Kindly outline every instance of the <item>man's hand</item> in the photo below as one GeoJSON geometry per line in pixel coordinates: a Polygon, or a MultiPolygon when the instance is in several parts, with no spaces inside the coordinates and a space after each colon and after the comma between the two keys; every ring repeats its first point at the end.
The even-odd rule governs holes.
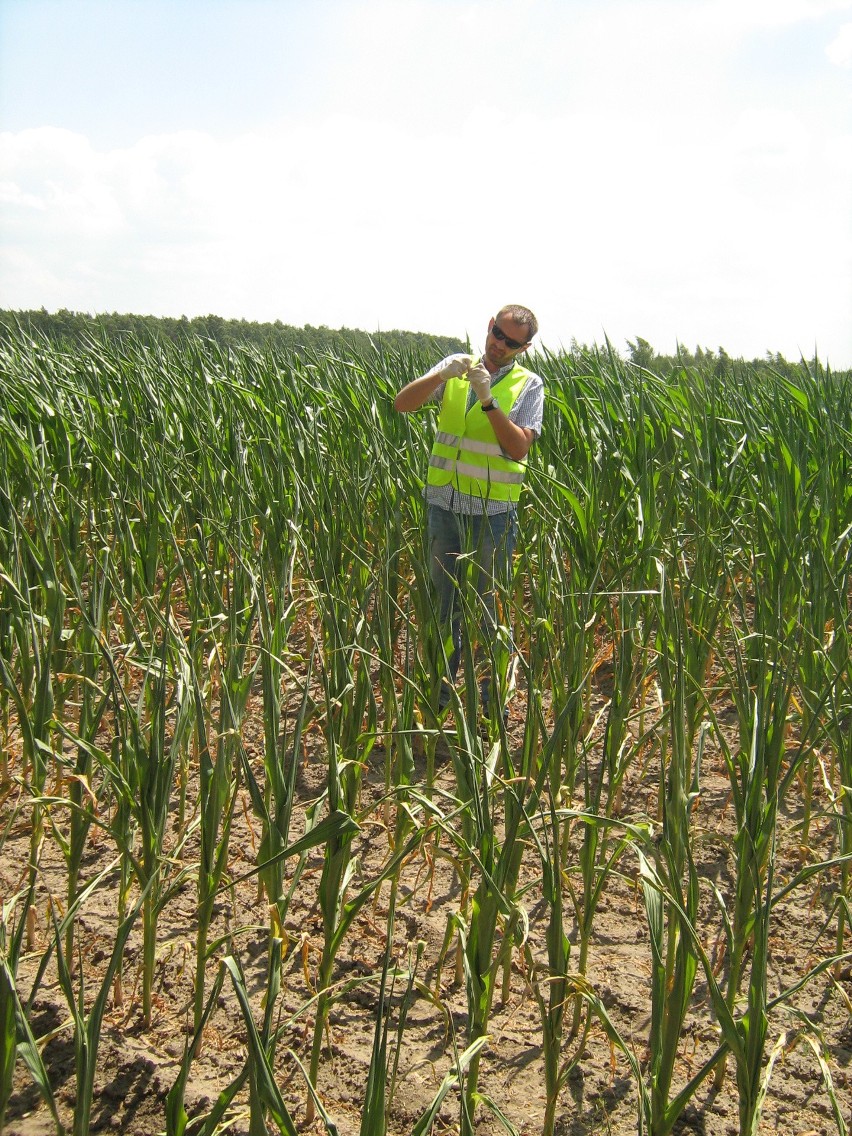
{"type": "Polygon", "coordinates": [[[468,355],[459,355],[446,364],[442,369],[440,373],[442,381],[446,382],[448,379],[461,377],[467,373],[473,362],[473,357],[468,355]]]}
{"type": "Polygon", "coordinates": [[[481,403],[488,403],[492,400],[491,387],[491,375],[484,364],[480,363],[476,367],[472,367],[467,373],[468,379],[477,397],[481,403]]]}

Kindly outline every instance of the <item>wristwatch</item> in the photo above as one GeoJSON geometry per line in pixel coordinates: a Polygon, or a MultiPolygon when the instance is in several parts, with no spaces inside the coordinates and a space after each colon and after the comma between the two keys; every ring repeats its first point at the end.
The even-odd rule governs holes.
{"type": "Polygon", "coordinates": [[[485,405],[482,406],[482,410],[487,413],[492,411],[497,408],[499,404],[498,404],[496,399],[492,397],[491,402],[487,406],[485,405]]]}

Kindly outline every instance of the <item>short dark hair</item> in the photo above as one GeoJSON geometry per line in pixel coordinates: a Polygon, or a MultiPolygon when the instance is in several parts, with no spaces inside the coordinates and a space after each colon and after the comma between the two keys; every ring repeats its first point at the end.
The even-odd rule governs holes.
{"type": "Polygon", "coordinates": [[[515,322],[526,326],[528,330],[528,341],[531,341],[538,332],[538,322],[531,310],[526,307],[515,304],[509,304],[502,307],[498,312],[496,318],[503,316],[507,316],[515,322]]]}

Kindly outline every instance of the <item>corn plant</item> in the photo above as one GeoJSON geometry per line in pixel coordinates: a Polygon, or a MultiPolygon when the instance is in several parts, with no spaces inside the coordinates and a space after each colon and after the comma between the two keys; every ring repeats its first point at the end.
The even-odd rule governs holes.
{"type": "MultiPolygon", "coordinates": [[[[185,1105],[186,1086],[192,1064],[192,1057],[200,1047],[202,1034],[220,994],[226,973],[224,967],[220,967],[207,998],[198,1030],[185,1046],[177,1078],[166,1097],[165,1104],[165,1136],[184,1136],[190,1121],[185,1105]]],[[[233,1093],[234,1096],[242,1086],[243,1081],[239,1080],[233,1093]]],[[[213,1129],[206,1125],[201,1131],[205,1133],[213,1129]]]]}
{"type": "Polygon", "coordinates": [[[765,525],[765,541],[751,554],[755,572],[735,583],[735,600],[739,621],[732,629],[732,691],[737,707],[740,729],[740,746],[733,754],[719,735],[730,779],[737,821],[735,841],[737,871],[735,889],[732,953],[729,962],[729,1003],[732,1008],[739,989],[740,971],[753,924],[775,835],[778,805],[797,773],[804,750],[800,744],[791,759],[786,753],[787,723],[803,641],[795,632],[799,594],[797,583],[798,562],[792,542],[796,539],[781,502],[771,510],[756,500],[755,519],[765,525]],[[745,596],[746,579],[754,592],[753,619],[745,596]]]}
{"type": "Polygon", "coordinates": [[[542,1042],[546,1103],[542,1129],[543,1136],[553,1136],[559,1097],[571,1066],[563,1054],[566,1018],[570,997],[569,967],[571,946],[564,924],[564,907],[559,850],[561,842],[561,827],[552,797],[549,802],[549,816],[543,819],[540,841],[543,874],[542,889],[548,912],[546,936],[547,964],[538,980],[536,961],[529,943],[525,947],[528,967],[533,979],[533,991],[539,1010],[542,1026],[542,1042]]]}
{"type": "MultiPolygon", "coordinates": [[[[583,818],[581,825],[580,847],[577,854],[579,882],[571,883],[570,890],[576,918],[578,947],[577,972],[582,976],[586,975],[595,914],[605,889],[627,845],[627,840],[614,834],[610,825],[602,822],[610,819],[620,811],[622,783],[635,748],[627,727],[636,695],[642,684],[648,665],[644,642],[651,626],[633,614],[644,597],[623,595],[617,605],[621,613],[619,633],[615,641],[612,691],[605,709],[606,724],[599,757],[586,742],[582,752],[583,818]]],[[[583,1003],[577,1000],[572,1027],[572,1035],[580,1029],[580,1013],[583,1003]]]]}
{"type": "MultiPolygon", "coordinates": [[[[258,878],[270,905],[272,939],[284,937],[283,924],[287,905],[281,861],[276,855],[288,845],[294,804],[297,757],[309,711],[313,659],[309,662],[300,707],[295,719],[291,747],[282,707],[285,691],[294,676],[290,638],[299,610],[294,581],[298,551],[298,497],[287,484],[279,447],[273,443],[279,427],[267,419],[251,444],[246,443],[245,459],[258,467],[245,471],[252,482],[252,494],[260,498],[258,483],[262,477],[268,488],[270,502],[263,511],[258,499],[256,523],[261,530],[255,555],[245,552],[257,566],[254,583],[257,608],[258,653],[263,705],[264,755],[261,785],[243,753],[243,768],[254,811],[261,822],[261,839],[258,851],[258,861],[271,864],[258,878]]],[[[261,376],[257,360],[249,358],[250,373],[261,376]]]]}
{"type": "Polygon", "coordinates": [[[847,663],[846,674],[843,684],[834,685],[830,713],[830,724],[829,733],[834,741],[838,769],[839,789],[834,797],[833,809],[838,835],[838,846],[843,862],[841,867],[837,907],[837,923],[836,950],[838,954],[843,954],[847,940],[847,934],[852,924],[852,871],[849,866],[852,855],[852,736],[848,726],[852,711],[852,686],[847,663]]]}
{"type": "Polygon", "coordinates": [[[690,633],[682,610],[672,596],[673,584],[663,581],[657,637],[657,667],[666,713],[664,729],[668,737],[668,753],[661,752],[660,771],[662,814],[662,838],[656,858],[658,874],[678,901],[677,912],[665,909],[661,893],[643,881],[643,894],[650,933],[652,958],[649,1088],[651,1104],[650,1130],[653,1136],[667,1136],[698,1083],[694,1081],[672,1101],[671,1091],[681,1034],[686,1019],[698,965],[690,939],[682,933],[679,911],[694,924],[698,918],[699,880],[691,849],[690,828],[692,807],[699,794],[701,746],[693,759],[690,709],[691,679],[686,658],[690,633]]]}
{"type": "Polygon", "coordinates": [[[395,894],[392,895],[388,910],[386,943],[379,983],[373,1039],[364,1098],[360,1129],[360,1136],[385,1136],[387,1129],[387,1118],[389,1005],[392,990],[389,986],[390,970],[394,939],[395,894]]]}
{"type": "Polygon", "coordinates": [[[259,1031],[254,1022],[242,971],[236,958],[230,955],[224,958],[223,966],[230,974],[247,1030],[248,1044],[247,1064],[250,1095],[250,1115],[249,1130],[250,1136],[267,1136],[266,1118],[268,1114],[282,1136],[296,1136],[297,1129],[275,1081],[272,1069],[275,1037],[272,1025],[280,984],[280,972],[282,952],[282,941],[274,938],[270,952],[266,1001],[262,1026],[259,1031]]]}
{"type": "Polygon", "coordinates": [[[17,641],[20,677],[18,681],[6,659],[0,653],[0,680],[16,710],[22,738],[23,777],[28,783],[33,800],[30,845],[29,881],[35,881],[44,830],[45,816],[40,801],[44,796],[48,772],[53,762],[52,744],[57,670],[55,655],[62,651],[66,598],[50,542],[48,512],[45,502],[33,501],[33,511],[38,520],[33,527],[42,534],[38,542],[26,532],[26,526],[21,526],[24,537],[24,555],[29,565],[21,584],[37,600],[34,604],[9,577],[8,595],[17,641]]]}
{"type": "MultiPolygon", "coordinates": [[[[526,747],[516,767],[506,744],[505,731],[500,722],[500,735],[492,744],[478,728],[478,707],[474,698],[471,705],[457,708],[458,739],[452,750],[458,795],[449,802],[461,823],[455,826],[448,815],[439,823],[457,848],[456,864],[462,888],[462,907],[448,922],[448,938],[454,927],[459,936],[468,1010],[468,1047],[473,1047],[485,1039],[495,993],[499,987],[500,966],[517,928],[525,929],[528,918],[517,893],[522,844],[530,831],[528,805],[540,792],[549,767],[535,762],[539,754],[526,747]]],[[[478,1090],[481,1049],[477,1049],[469,1060],[461,1102],[460,1132],[474,1132],[476,1105],[483,1102],[500,1120],[499,1108],[478,1090]]],[[[471,630],[480,623],[479,599],[471,585],[461,590],[462,610],[471,630]]],[[[463,659],[466,689],[476,691],[476,662],[472,636],[464,635],[463,659]]]]}
{"type": "Polygon", "coordinates": [[[32,904],[33,888],[31,884],[26,894],[16,896],[3,905],[0,927],[0,1029],[2,1060],[0,1064],[0,1130],[4,1127],[6,1110],[12,1091],[16,1061],[19,1055],[26,1065],[42,1099],[46,1102],[57,1131],[62,1132],[57,1105],[38,1045],[17,989],[17,971],[22,949],[27,914],[32,904]],[[15,922],[15,912],[22,897],[21,913],[15,922]]]}
{"type": "Polygon", "coordinates": [[[279,692],[276,678],[280,665],[275,651],[280,640],[276,629],[287,626],[282,620],[271,635],[271,644],[262,658],[265,710],[266,744],[264,765],[266,792],[262,790],[245,755],[242,761],[243,773],[255,813],[261,822],[262,834],[258,849],[259,879],[270,905],[272,939],[284,937],[284,922],[290,898],[298,882],[300,871],[294,873],[289,889],[285,889],[282,852],[289,845],[290,827],[296,791],[297,758],[301,749],[302,733],[307,713],[312,668],[309,663],[301,705],[294,726],[289,758],[287,754],[288,737],[285,729],[279,733],[279,692]]]}
{"type": "MultiPolygon", "coordinates": [[[[0,338],[0,797],[4,856],[24,822],[31,848],[9,898],[0,998],[4,1048],[0,1104],[9,1098],[11,1044],[58,1120],[58,1105],[30,1023],[53,956],[64,970],[70,1029],[88,1038],[93,980],[77,915],[57,920],[41,959],[21,956],[28,922],[58,862],[64,877],[47,902],[78,913],[91,885],[84,878],[89,855],[118,854],[116,929],[139,908],[144,1019],[164,915],[184,882],[198,879],[191,1036],[165,1114],[168,1134],[213,1136],[231,1124],[290,1129],[275,1078],[284,1028],[309,1020],[308,1106],[333,1130],[320,1099],[329,1006],[348,988],[334,974],[366,903],[390,897],[384,974],[369,977],[380,988],[362,1129],[393,1130],[392,1091],[405,1071],[408,1022],[401,1011],[391,1052],[393,982],[428,996],[441,1015],[441,967],[452,942],[468,1009],[449,1071],[413,1131],[425,1134],[449,1094],[460,1090],[460,1127],[472,1132],[481,1108],[510,1131],[499,1101],[487,1098],[480,1066],[497,999],[509,1000],[521,960],[539,1011],[547,1134],[559,1126],[561,1092],[598,1026],[635,1079],[639,1128],[668,1133],[713,1070],[734,1062],[743,1131],[754,1130],[786,1044],[812,1045],[830,1099],[826,1050],[789,1008],[795,990],[842,963],[849,939],[852,775],[850,771],[849,588],[852,476],[849,378],[806,363],[794,373],[683,358],[664,376],[622,361],[613,348],[542,354],[533,361],[547,388],[546,428],[530,455],[514,573],[488,657],[473,651],[483,614],[469,578],[459,588],[469,650],[448,712],[438,705],[447,652],[433,610],[420,495],[433,424],[390,409],[400,382],[432,364],[425,351],[377,346],[367,354],[123,338],[51,345],[18,331],[0,338]],[[643,1068],[591,985],[600,901],[635,849],[650,943],[648,1059],[643,1068]],[[435,858],[450,860],[461,894],[428,982],[392,970],[405,859],[419,850],[431,905],[435,858]],[[808,854],[792,885],[819,884],[834,951],[776,999],[768,996],[769,943],[794,842],[808,854]],[[322,930],[315,989],[285,1026],[272,1021],[292,902],[312,849],[318,853],[322,930]],[[230,975],[249,1058],[206,1115],[189,1120],[183,1103],[187,1080],[230,975]],[[235,951],[239,927],[216,928],[217,904],[237,905],[247,876],[269,904],[268,1002],[258,1020],[235,951]],[[729,875],[715,887],[701,879],[700,764],[718,756],[731,784],[729,875]],[[675,1055],[682,1026],[711,1012],[721,1028],[717,1046],[683,1084],[675,1055]],[[254,859],[238,869],[231,836],[243,788],[260,835],[254,859]],[[513,694],[511,722],[479,722],[478,685],[484,663],[498,676],[495,706],[513,694]],[[366,879],[355,858],[375,830],[388,842],[387,857],[366,879]],[[298,762],[325,779],[306,816],[298,798],[298,762]],[[253,758],[254,711],[262,713],[262,760],[253,758]],[[29,998],[17,991],[30,966],[38,968],[29,998]],[[725,953],[711,963],[706,942],[712,934],[725,953]],[[516,695],[502,671],[513,652],[516,695]],[[774,1049],[767,1040],[775,1023],[787,1030],[774,1049]],[[710,1011],[695,997],[703,977],[710,1011]]],[[[96,1076],[89,1049],[77,1063],[81,1087],[96,1076]]],[[[110,960],[117,999],[123,966],[110,960]]]]}
{"type": "MultiPolygon", "coordinates": [[[[316,1087],[322,1042],[330,998],[328,993],[336,954],[355,911],[346,901],[346,894],[356,865],[352,857],[352,840],[354,833],[350,830],[331,837],[324,847],[323,867],[319,890],[323,924],[323,945],[317,980],[319,989],[310,1065],[310,1084],[316,1087]]],[[[339,757],[337,736],[329,730],[327,798],[330,816],[340,812],[354,818],[361,770],[358,756],[339,757]]],[[[366,684],[362,677],[355,685],[355,705],[363,712],[366,695],[366,684]]],[[[336,709],[328,676],[323,676],[328,716],[332,716],[336,709]]],[[[309,820],[313,820],[314,813],[309,811],[309,820]]],[[[309,1117],[313,1111],[309,1105],[309,1117]]],[[[358,673],[364,674],[363,666],[358,673]]]]}
{"type": "Polygon", "coordinates": [[[214,912],[214,906],[221,882],[227,871],[230,832],[237,795],[239,771],[232,763],[232,747],[222,737],[212,753],[210,746],[207,722],[208,718],[200,679],[194,669],[190,671],[194,712],[194,730],[200,769],[200,856],[197,887],[198,905],[195,970],[194,1027],[198,1034],[204,1011],[209,934],[214,912]]]}
{"type": "MultiPolygon", "coordinates": [[[[743,1005],[732,1011],[728,1004],[728,997],[716,978],[713,964],[706,951],[694,922],[680,905],[679,900],[668,890],[648,859],[640,852],[640,878],[644,889],[658,892],[678,918],[683,936],[691,941],[693,951],[704,973],[711,1005],[719,1023],[721,1039],[719,1046],[681,1093],[682,1103],[719,1062],[719,1058],[729,1052],[734,1060],[739,1103],[739,1131],[745,1136],[754,1136],[758,1133],[771,1067],[765,1068],[766,1046],[770,1016],[780,1007],[785,1006],[799,990],[838,961],[838,955],[824,958],[795,983],[771,999],[767,992],[769,934],[773,909],[783,896],[799,887],[814,875],[834,866],[830,864],[809,865],[776,892],[774,882],[775,844],[770,847],[759,876],[751,860],[755,887],[760,889],[754,912],[752,948],[749,965],[747,989],[743,1005]]],[[[724,901],[717,892],[716,898],[724,911],[724,901]]],[[[732,933],[728,924],[726,928],[729,941],[732,933]]]]}
{"type": "Polygon", "coordinates": [[[87,1008],[86,984],[83,967],[78,966],[76,991],[65,947],[68,922],[77,918],[80,910],[91,895],[115,869],[112,863],[84,887],[62,919],[58,921],[55,911],[50,910],[53,932],[51,945],[42,957],[27,1001],[19,1004],[19,1027],[25,1039],[24,1055],[42,1093],[48,1101],[60,1136],[64,1133],[47,1086],[47,1079],[40,1061],[34,1060],[36,1043],[26,1018],[44,979],[52,953],[56,953],[58,980],[69,1011],[69,1024],[73,1030],[76,1095],[72,1136],[89,1136],[98,1054],[104,1015],[115,975],[122,965],[124,949],[135,922],[144,904],[146,891],[140,892],[135,903],[118,928],[114,944],[95,997],[87,1008]]]}
{"type": "MultiPolygon", "coordinates": [[[[68,841],[55,829],[68,866],[67,900],[69,907],[76,896],[79,884],[81,863],[88,835],[97,815],[99,804],[95,773],[99,770],[96,761],[99,750],[97,740],[110,699],[109,683],[104,681],[101,644],[107,640],[112,584],[109,550],[107,547],[98,563],[93,564],[86,588],[67,557],[65,571],[80,617],[74,638],[79,667],[78,689],[79,713],[72,739],[76,747],[76,759],[68,775],[68,798],[70,809],[68,841]]],[[[73,923],[70,923],[66,955],[73,960],[73,923]]],[[[68,736],[67,728],[61,721],[57,723],[60,732],[68,736]]]]}
{"type": "Polygon", "coordinates": [[[62,932],[57,922],[54,927],[59,979],[73,1022],[75,1057],[76,1101],[74,1113],[73,1136],[89,1136],[97,1062],[97,1055],[103,1018],[116,970],[121,964],[124,948],[141,905],[137,904],[119,927],[106,970],[91,1008],[87,1011],[85,1005],[84,969],[79,967],[78,989],[75,993],[69,966],[60,940],[62,932]]]}

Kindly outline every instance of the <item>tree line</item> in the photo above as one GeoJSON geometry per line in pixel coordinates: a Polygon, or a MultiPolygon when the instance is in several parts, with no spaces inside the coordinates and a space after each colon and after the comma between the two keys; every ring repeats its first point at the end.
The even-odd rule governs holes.
{"type": "MultiPolygon", "coordinates": [[[[627,359],[637,366],[664,376],[685,367],[696,367],[704,372],[711,371],[720,377],[728,373],[736,365],[744,366],[751,372],[761,373],[772,372],[792,380],[804,365],[816,365],[820,362],[815,358],[810,361],[804,359],[788,360],[780,353],[768,350],[763,358],[745,359],[732,357],[721,345],[716,351],[698,346],[693,351],[680,344],[675,355],[658,354],[646,339],[637,336],[635,341],[627,340],[627,359]]],[[[588,349],[578,346],[577,350],[581,353],[588,349]]]]}
{"type": "MultiPolygon", "coordinates": [[[[115,342],[128,335],[143,342],[171,341],[178,344],[197,337],[226,348],[249,344],[301,355],[321,353],[361,355],[372,347],[404,352],[424,350],[437,357],[469,349],[469,344],[459,338],[396,329],[369,333],[358,329],[306,325],[298,328],[280,321],[261,322],[210,315],[189,318],[115,313],[92,314],[61,309],[51,313],[43,308],[36,310],[0,310],[0,341],[21,333],[46,338],[54,344],[78,345],[94,339],[115,342]]],[[[680,346],[674,355],[658,353],[646,339],[637,335],[635,340],[626,340],[626,351],[622,353],[607,341],[605,347],[582,344],[573,338],[564,354],[579,357],[607,351],[632,364],[663,376],[688,366],[724,375],[736,364],[745,364],[752,372],[773,372],[792,379],[807,360],[787,360],[781,353],[768,351],[764,357],[748,360],[733,357],[721,346],[716,351],[698,346],[693,350],[680,346]]]]}
{"type": "Polygon", "coordinates": [[[313,354],[326,352],[363,354],[373,346],[401,351],[423,348],[439,356],[463,350],[465,343],[457,338],[396,329],[369,333],[349,328],[332,329],[324,325],[295,327],[279,321],[260,322],[210,315],[190,318],[111,313],[91,314],[63,309],[53,312],[43,309],[23,311],[0,310],[0,340],[21,334],[47,338],[51,343],[77,345],[94,339],[115,342],[129,336],[143,342],[173,341],[177,345],[195,337],[214,342],[224,348],[249,344],[299,354],[313,354]]]}

